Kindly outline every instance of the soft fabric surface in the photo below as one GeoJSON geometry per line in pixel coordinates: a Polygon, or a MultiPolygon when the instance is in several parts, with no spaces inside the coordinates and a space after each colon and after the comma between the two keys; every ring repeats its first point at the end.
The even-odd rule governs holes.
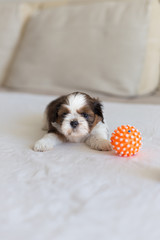
{"type": "Polygon", "coordinates": [[[138,155],[130,158],[123,158],[115,156],[112,152],[100,152],[92,150],[83,144],[73,144],[69,143],[58,146],[52,151],[42,153],[33,151],[32,147],[35,141],[44,134],[41,128],[42,113],[47,103],[54,98],[47,96],[40,96],[24,94],[1,92],[0,97],[0,198],[0,239],[7,240],[78,240],[85,239],[90,240],[105,239],[114,240],[151,240],[149,239],[159,240],[160,236],[160,230],[159,226],[160,216],[160,129],[159,121],[160,117],[160,105],[138,105],[114,103],[104,103],[105,117],[110,127],[110,133],[118,126],[122,124],[129,124],[134,125],[142,132],[144,145],[142,150],[138,155]]]}
{"type": "Polygon", "coordinates": [[[7,69],[13,54],[18,38],[19,37],[22,25],[22,20],[20,17],[20,5],[8,3],[8,4],[1,3],[0,6],[0,86],[4,79],[7,69]]]}
{"type": "Polygon", "coordinates": [[[19,41],[20,41],[23,29],[28,17],[31,13],[32,9],[31,8],[28,4],[24,3],[13,2],[11,1],[7,3],[8,2],[4,1],[0,3],[0,85],[2,84],[6,77],[10,66],[11,64],[18,46],[19,41]]]}
{"type": "Polygon", "coordinates": [[[150,15],[150,22],[148,32],[147,44],[146,53],[144,61],[144,69],[142,75],[142,77],[138,92],[140,92],[147,93],[149,88],[150,89],[155,90],[158,82],[159,82],[160,72],[160,67],[159,69],[160,63],[160,26],[159,28],[160,22],[160,1],[158,0],[152,0],[151,3],[152,3],[150,7],[151,8],[150,15]]]}
{"type": "Polygon", "coordinates": [[[116,1],[114,0],[110,1],[106,0],[102,1],[80,1],[71,4],[67,1],[60,3],[30,5],[34,8],[33,14],[29,20],[18,48],[5,85],[14,89],[33,90],[51,93],[69,89],[88,90],[124,96],[131,96],[147,94],[155,90],[158,85],[159,77],[159,53],[160,41],[158,32],[159,30],[159,5],[158,0],[149,1],[147,0],[137,0],[133,1],[127,0],[116,1]],[[156,8],[157,14],[154,13],[156,8]]]}

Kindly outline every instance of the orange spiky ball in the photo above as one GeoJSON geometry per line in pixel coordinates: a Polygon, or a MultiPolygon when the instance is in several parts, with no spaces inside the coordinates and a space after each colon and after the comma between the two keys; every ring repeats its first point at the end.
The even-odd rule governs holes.
{"type": "Polygon", "coordinates": [[[128,125],[122,125],[122,126],[117,128],[112,134],[111,139],[111,143],[114,150],[118,155],[126,157],[129,157],[137,153],[142,146],[142,139],[141,134],[135,127],[128,125]]]}

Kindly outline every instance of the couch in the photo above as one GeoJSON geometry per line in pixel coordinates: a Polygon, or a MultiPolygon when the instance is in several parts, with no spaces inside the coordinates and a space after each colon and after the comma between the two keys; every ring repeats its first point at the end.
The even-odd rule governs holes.
{"type": "Polygon", "coordinates": [[[104,239],[115,240],[147,240],[160,238],[160,209],[159,205],[160,195],[160,42],[160,4],[158,0],[101,0],[33,1],[0,1],[0,194],[0,238],[4,240],[79,240],[83,239],[90,240],[104,239]],[[86,92],[101,99],[104,106],[104,116],[109,126],[110,134],[119,126],[125,124],[136,126],[143,135],[143,148],[135,156],[126,158],[120,157],[113,152],[101,152],[90,149],[83,143],[68,143],[58,146],[52,151],[42,152],[33,152],[33,143],[43,135],[42,124],[43,113],[47,104],[58,96],[77,90],[86,92]]]}

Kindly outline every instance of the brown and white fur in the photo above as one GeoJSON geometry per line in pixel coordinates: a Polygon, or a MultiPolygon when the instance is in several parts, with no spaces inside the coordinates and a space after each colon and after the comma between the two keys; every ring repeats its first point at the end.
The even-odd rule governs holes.
{"type": "Polygon", "coordinates": [[[54,149],[55,146],[63,142],[84,142],[93,149],[102,151],[106,151],[111,150],[111,146],[108,137],[108,128],[104,121],[102,106],[101,102],[97,99],[93,98],[88,95],[84,93],[79,92],[75,92],[68,95],[59,97],[59,98],[51,102],[47,107],[45,113],[45,129],[47,130],[47,134],[42,138],[35,143],[34,148],[35,151],[46,151],[54,149]]]}

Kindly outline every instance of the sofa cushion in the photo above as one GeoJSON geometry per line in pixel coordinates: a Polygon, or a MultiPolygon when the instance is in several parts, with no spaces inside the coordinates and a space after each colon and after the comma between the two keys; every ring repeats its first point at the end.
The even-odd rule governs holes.
{"type": "Polygon", "coordinates": [[[0,4],[0,86],[3,81],[10,64],[14,55],[14,53],[16,49],[18,41],[21,35],[22,29],[28,15],[30,7],[25,4],[11,3],[4,3],[4,2],[0,4]]]}
{"type": "Polygon", "coordinates": [[[140,93],[147,93],[151,90],[157,89],[157,85],[159,81],[160,83],[160,1],[156,0],[151,1],[150,10],[150,19],[148,33],[147,43],[143,69],[140,83],[138,91],[140,93]]]}
{"type": "Polygon", "coordinates": [[[9,75],[5,82],[5,86],[22,90],[29,90],[47,93],[54,93],[57,91],[88,90],[123,96],[132,96],[144,94],[152,92],[158,86],[157,67],[158,65],[157,52],[160,42],[157,41],[157,36],[152,37],[152,26],[153,18],[157,18],[153,12],[155,9],[152,5],[156,4],[158,0],[149,1],[147,0],[134,0],[136,1],[125,0],[117,1],[113,0],[107,1],[93,1],[86,2],[82,1],[65,3],[49,3],[33,5],[34,9],[33,14],[26,27],[24,35],[11,67],[9,75]]]}

